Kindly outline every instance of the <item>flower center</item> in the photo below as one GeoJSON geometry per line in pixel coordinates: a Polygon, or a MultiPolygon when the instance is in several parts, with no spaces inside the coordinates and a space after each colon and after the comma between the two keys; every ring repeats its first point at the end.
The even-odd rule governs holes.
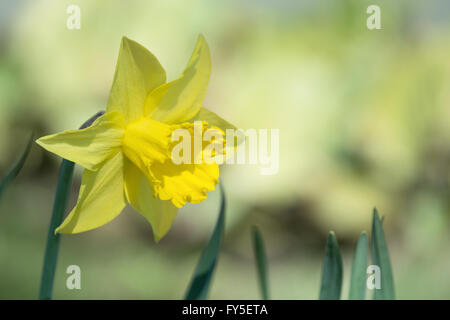
{"type": "Polygon", "coordinates": [[[170,157],[171,134],[175,126],[162,123],[146,117],[144,117],[129,123],[126,128],[122,140],[122,150],[126,157],[145,173],[148,173],[150,166],[156,162],[162,163],[171,158],[170,157]]]}
{"type": "MultiPolygon", "coordinates": [[[[128,123],[122,138],[122,149],[125,156],[145,174],[153,189],[154,196],[162,200],[169,200],[177,207],[181,208],[187,202],[197,203],[203,201],[207,196],[206,192],[213,190],[218,181],[219,170],[217,163],[207,163],[203,158],[209,147],[222,140],[205,141],[196,149],[194,139],[198,133],[200,141],[208,127],[206,122],[199,122],[196,128],[194,123],[185,123],[169,125],[144,117],[128,123]],[[177,129],[183,129],[182,142],[172,141],[172,132],[177,129]],[[172,161],[172,150],[179,152],[186,161],[179,163],[172,161]],[[182,151],[178,150],[177,146],[183,146],[182,151]],[[200,162],[195,161],[199,155],[200,162]],[[184,142],[187,142],[186,148],[184,148],[184,142]]],[[[217,133],[221,131],[216,128],[217,133]]]]}

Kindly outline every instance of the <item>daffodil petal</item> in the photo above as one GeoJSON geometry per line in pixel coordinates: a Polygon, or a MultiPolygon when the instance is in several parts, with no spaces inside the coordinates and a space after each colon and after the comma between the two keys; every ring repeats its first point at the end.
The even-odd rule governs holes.
{"type": "Polygon", "coordinates": [[[165,71],[155,56],[142,46],[136,42],[123,36],[122,40],[114,78],[107,106],[107,111],[118,110],[123,113],[125,120],[129,121],[134,120],[144,115],[144,106],[146,98],[151,91],[162,84],[166,82],[166,75],[165,71]]]}
{"type": "Polygon", "coordinates": [[[222,118],[215,113],[210,110],[206,108],[202,107],[196,115],[192,118],[188,120],[188,122],[201,121],[206,121],[210,127],[211,126],[212,126],[220,128],[225,134],[226,130],[227,129],[231,129],[236,130],[237,128],[232,124],[222,118]]]}
{"type": "Polygon", "coordinates": [[[191,118],[198,113],[205,95],[209,81],[211,67],[210,54],[208,46],[203,36],[200,35],[192,55],[185,70],[179,78],[175,80],[160,86],[151,92],[146,100],[145,109],[145,113],[151,116],[155,120],[167,123],[178,123],[183,122],[191,118]]]}
{"type": "Polygon", "coordinates": [[[153,182],[155,193],[161,200],[170,200],[176,207],[181,208],[188,202],[193,203],[199,203],[207,198],[207,192],[214,190],[215,186],[218,182],[219,172],[219,168],[216,163],[208,164],[204,163],[198,164],[175,164],[170,160],[162,164],[156,163],[152,165],[151,170],[155,181],[153,182]]]}
{"type": "MultiPolygon", "coordinates": [[[[233,157],[234,152],[236,151],[235,147],[239,146],[243,142],[245,141],[245,133],[241,130],[237,129],[235,126],[219,116],[217,114],[206,108],[202,107],[198,113],[191,119],[190,118],[189,122],[200,121],[206,121],[210,127],[216,127],[222,130],[225,138],[226,138],[226,130],[231,129],[235,130],[233,133],[233,137],[234,143],[232,147],[228,147],[228,151],[225,157],[225,162],[229,157],[233,157]]],[[[231,146],[231,140],[226,143],[231,146]]]]}
{"type": "Polygon", "coordinates": [[[120,112],[119,111],[109,112],[95,120],[91,127],[79,130],[69,130],[59,133],[42,137],[36,141],[41,147],[66,159],[74,162],[87,169],[95,171],[105,160],[111,157],[120,150],[121,142],[125,126],[123,118],[120,112]]]}
{"type": "Polygon", "coordinates": [[[158,241],[168,232],[176,216],[178,209],[169,201],[165,201],[157,199],[153,196],[154,193],[152,187],[144,174],[129,160],[125,160],[125,168],[124,172],[125,180],[125,191],[128,201],[133,207],[137,211],[146,218],[151,225],[153,230],[155,240],[158,241]]]}
{"type": "Polygon", "coordinates": [[[71,234],[87,231],[102,226],[118,216],[126,204],[126,200],[124,192],[123,173],[123,155],[119,152],[112,158],[107,161],[96,171],[85,170],[83,174],[81,186],[77,203],[75,207],[60,226],[56,230],[57,233],[71,234]]]}

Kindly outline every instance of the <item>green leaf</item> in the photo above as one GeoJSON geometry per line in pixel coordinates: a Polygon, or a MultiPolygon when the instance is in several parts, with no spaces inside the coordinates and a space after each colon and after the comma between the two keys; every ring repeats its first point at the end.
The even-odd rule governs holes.
{"type": "Polygon", "coordinates": [[[62,223],[68,200],[70,193],[74,167],[74,163],[64,159],[60,168],[57,188],[54,203],[48,234],[41,280],[41,284],[39,296],[39,300],[48,300],[52,298],[53,286],[60,241],[60,234],[55,234],[55,229],[62,223]]]}
{"type": "Polygon", "coordinates": [[[264,244],[262,237],[257,227],[255,225],[252,229],[253,246],[254,250],[256,265],[258,272],[258,276],[260,285],[261,295],[264,300],[268,300],[269,298],[268,284],[267,273],[267,262],[264,244]]]}
{"type": "Polygon", "coordinates": [[[1,181],[0,184],[0,198],[1,198],[5,190],[10,184],[18,174],[22,168],[29,153],[33,140],[33,134],[31,134],[28,142],[26,147],[21,156],[14,166],[12,168],[4,177],[1,181]]]}
{"type": "Polygon", "coordinates": [[[367,235],[364,231],[360,236],[356,246],[352,267],[351,279],[349,295],[349,300],[365,300],[366,284],[366,272],[368,260],[368,240],[367,235]]]}
{"type": "Polygon", "coordinates": [[[395,299],[394,285],[391,265],[385,237],[382,226],[382,221],[379,216],[376,208],[375,207],[373,212],[372,235],[372,264],[379,266],[381,274],[381,289],[375,289],[374,292],[373,298],[377,300],[391,300],[395,299]]]}
{"type": "Polygon", "coordinates": [[[225,220],[225,204],[226,200],[222,185],[220,186],[221,194],[221,202],[219,215],[212,235],[207,245],[204,249],[190,284],[189,288],[185,297],[186,300],[203,300],[207,298],[210,284],[217,260],[223,235],[225,220]]]}
{"type": "Polygon", "coordinates": [[[322,279],[319,300],[339,300],[340,298],[342,282],[342,275],[343,269],[342,260],[338,243],[335,236],[334,232],[331,231],[329,234],[326,249],[322,273],[322,279]]]}

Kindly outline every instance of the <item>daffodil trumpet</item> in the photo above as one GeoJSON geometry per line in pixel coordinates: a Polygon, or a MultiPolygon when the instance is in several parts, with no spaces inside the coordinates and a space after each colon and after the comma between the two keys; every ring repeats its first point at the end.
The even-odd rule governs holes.
{"type": "Polygon", "coordinates": [[[159,241],[169,230],[179,209],[187,203],[198,203],[207,199],[207,192],[214,190],[219,178],[219,168],[217,162],[210,159],[224,154],[224,131],[236,128],[202,105],[209,81],[211,65],[209,48],[203,36],[199,36],[192,55],[180,77],[166,83],[166,73],[154,55],[138,43],[125,37],[122,40],[113,82],[105,113],[97,118],[89,127],[77,130],[69,130],[40,138],[36,142],[45,149],[77,164],[84,168],[77,204],[55,232],[70,234],[82,232],[102,226],[118,216],[127,203],[146,218],[152,227],[155,240],[159,241]],[[191,149],[183,147],[186,136],[192,137],[206,134],[210,137],[199,147],[194,143],[191,149]],[[177,144],[176,137],[182,130],[183,141],[177,144]],[[178,155],[177,161],[172,158],[174,154],[178,155]]]}

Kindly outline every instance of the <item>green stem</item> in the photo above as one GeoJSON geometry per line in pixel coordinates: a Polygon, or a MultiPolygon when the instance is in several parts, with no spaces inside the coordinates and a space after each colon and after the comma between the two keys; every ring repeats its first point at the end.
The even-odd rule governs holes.
{"type": "Polygon", "coordinates": [[[52,297],[53,287],[59,248],[60,238],[60,234],[55,234],[55,229],[62,223],[68,200],[71,188],[74,166],[73,162],[63,159],[59,173],[58,183],[48,234],[41,280],[41,285],[39,295],[39,300],[50,300],[52,297]]]}
{"type": "MultiPolygon", "coordinates": [[[[60,241],[60,235],[55,233],[56,228],[63,222],[64,215],[71,189],[74,167],[74,163],[65,159],[63,159],[60,169],[57,188],[54,203],[48,234],[43,266],[39,296],[39,300],[48,300],[52,299],[53,288],[60,241]]],[[[79,129],[84,129],[92,125],[92,124],[96,119],[104,114],[104,111],[100,111],[85,122],[79,129]]]]}
{"type": "Polygon", "coordinates": [[[259,281],[262,298],[264,300],[268,300],[269,298],[268,282],[267,263],[267,259],[263,239],[259,230],[255,225],[252,229],[253,246],[258,274],[259,281]]]}

